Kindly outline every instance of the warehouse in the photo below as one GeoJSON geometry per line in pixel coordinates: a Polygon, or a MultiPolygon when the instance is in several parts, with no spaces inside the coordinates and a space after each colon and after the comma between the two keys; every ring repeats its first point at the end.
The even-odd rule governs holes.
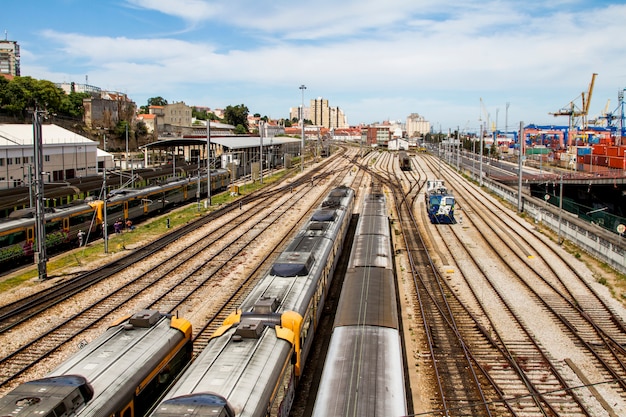
{"type": "MultiPolygon", "coordinates": [[[[98,171],[98,158],[97,149],[98,143],[78,134],[53,124],[43,124],[42,129],[44,182],[56,182],[96,175],[98,171]]],[[[29,178],[34,177],[34,132],[32,124],[0,124],[0,189],[4,189],[24,186],[30,183],[29,178]]]]}

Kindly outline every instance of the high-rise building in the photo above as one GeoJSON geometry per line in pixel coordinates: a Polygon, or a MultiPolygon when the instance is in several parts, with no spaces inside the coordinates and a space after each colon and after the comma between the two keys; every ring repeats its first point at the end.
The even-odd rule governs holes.
{"type": "Polygon", "coordinates": [[[0,74],[7,74],[13,76],[20,76],[20,50],[19,46],[16,41],[11,41],[4,39],[6,40],[0,40],[0,74]]]}
{"type": "Polygon", "coordinates": [[[412,113],[407,117],[406,124],[406,132],[408,137],[423,136],[430,132],[431,128],[430,122],[423,117],[416,113],[412,113]]]}
{"type": "Polygon", "coordinates": [[[321,97],[315,99],[311,99],[310,104],[310,112],[311,120],[314,125],[330,128],[331,126],[331,120],[330,109],[328,104],[328,100],[321,97]]]}
{"type": "MultiPolygon", "coordinates": [[[[296,107],[291,107],[290,110],[290,114],[289,118],[293,121],[295,119],[299,121],[300,121],[301,114],[300,116],[301,109],[301,106],[296,107]]],[[[305,120],[311,120],[309,112],[309,108],[305,107],[304,106],[303,117],[301,117],[305,120]]]]}
{"type": "Polygon", "coordinates": [[[334,129],[339,128],[339,129],[348,127],[347,118],[343,111],[338,107],[330,107],[330,124],[329,128],[334,129]]]}

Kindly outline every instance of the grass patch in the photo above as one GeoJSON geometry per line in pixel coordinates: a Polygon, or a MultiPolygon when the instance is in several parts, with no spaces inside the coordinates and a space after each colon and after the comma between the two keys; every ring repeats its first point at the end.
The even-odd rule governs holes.
{"type": "MultiPolygon", "coordinates": [[[[66,275],[66,269],[80,267],[113,255],[135,246],[155,239],[175,228],[190,222],[217,209],[221,206],[232,202],[244,196],[282,180],[293,172],[292,170],[281,170],[263,178],[263,184],[257,181],[239,186],[239,195],[234,196],[228,191],[217,194],[211,197],[211,206],[205,208],[205,201],[191,203],[154,218],[135,224],[135,230],[109,235],[108,253],[104,253],[104,241],[100,239],[90,243],[88,246],[58,255],[47,261],[47,273],[49,279],[66,275]],[[168,218],[170,227],[167,226],[168,218]]],[[[37,265],[31,265],[14,274],[0,280],[0,293],[10,290],[38,277],[38,270],[37,265]]]]}

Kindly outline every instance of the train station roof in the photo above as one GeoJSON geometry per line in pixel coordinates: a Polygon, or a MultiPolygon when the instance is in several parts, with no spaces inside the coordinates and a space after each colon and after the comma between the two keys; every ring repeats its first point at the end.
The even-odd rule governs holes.
{"type": "MultiPolygon", "coordinates": [[[[34,142],[34,133],[32,124],[0,124],[0,147],[28,146],[32,146],[34,142]]],[[[59,144],[98,144],[88,138],[54,124],[42,124],[42,140],[44,145],[59,144]]]]}
{"type": "MultiPolygon", "coordinates": [[[[261,138],[258,136],[222,136],[210,138],[211,143],[219,145],[224,148],[233,150],[259,147],[261,138]]],[[[207,137],[182,137],[184,138],[162,139],[142,146],[141,148],[154,149],[168,149],[177,146],[202,146],[207,144],[207,137]]],[[[263,138],[263,146],[280,145],[291,143],[300,143],[300,138],[280,137],[272,137],[268,138],[263,138]]]]}

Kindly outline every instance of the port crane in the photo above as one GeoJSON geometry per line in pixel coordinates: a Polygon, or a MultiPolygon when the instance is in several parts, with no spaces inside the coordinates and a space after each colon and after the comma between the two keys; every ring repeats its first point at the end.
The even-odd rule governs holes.
{"type": "Polygon", "coordinates": [[[572,143],[570,140],[573,135],[572,130],[578,123],[578,118],[582,118],[580,125],[582,129],[587,129],[587,118],[595,81],[598,74],[597,73],[593,73],[587,92],[581,92],[581,107],[577,107],[573,100],[565,107],[551,114],[555,116],[568,116],[569,120],[568,139],[568,144],[572,143]]]}
{"type": "Polygon", "coordinates": [[[611,132],[615,134],[616,141],[616,145],[624,144],[624,137],[626,137],[625,108],[626,104],[624,98],[624,94],[626,89],[618,90],[618,106],[612,111],[608,111],[610,103],[610,98],[601,116],[598,117],[611,132]]]}

